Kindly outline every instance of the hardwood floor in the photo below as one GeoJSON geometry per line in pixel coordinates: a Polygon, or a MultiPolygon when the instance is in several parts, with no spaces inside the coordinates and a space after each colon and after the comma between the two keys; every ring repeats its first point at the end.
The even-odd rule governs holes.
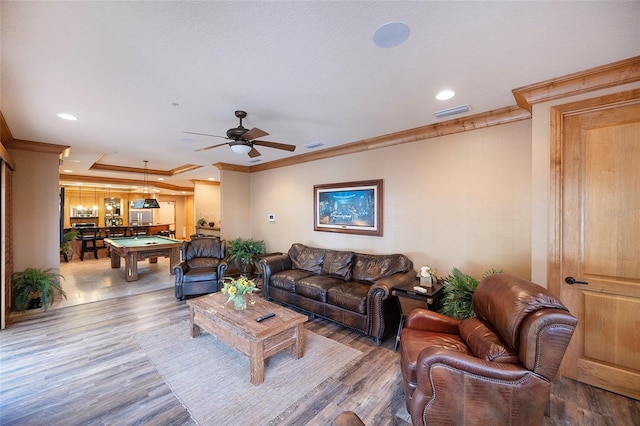
{"type": "MultiPolygon", "coordinates": [[[[127,295],[134,282],[122,286],[124,297],[113,291],[95,302],[60,306],[59,302],[50,310],[11,316],[8,328],[0,333],[0,425],[131,425],[137,424],[186,425],[195,424],[138,345],[134,336],[145,331],[164,327],[188,318],[188,309],[185,302],[176,302],[172,288],[166,288],[167,270],[162,266],[149,274],[156,274],[161,289],[141,294],[127,295]]],[[[285,415],[279,425],[327,425],[343,410],[352,410],[359,414],[367,425],[407,425],[395,415],[404,403],[398,361],[399,354],[393,350],[394,338],[389,338],[379,347],[368,338],[326,320],[315,319],[306,323],[305,328],[362,351],[366,362],[356,365],[337,379],[329,382],[312,397],[302,403],[292,412],[285,415]]],[[[626,398],[563,378],[554,385],[546,425],[634,425],[640,418],[640,402],[626,398]]],[[[100,264],[93,267],[94,278],[83,278],[89,281],[101,280],[97,276],[114,272],[100,264]]],[[[74,275],[78,269],[74,266],[65,272],[74,275]]],[[[76,301],[88,299],[77,296],[76,301]]]]}

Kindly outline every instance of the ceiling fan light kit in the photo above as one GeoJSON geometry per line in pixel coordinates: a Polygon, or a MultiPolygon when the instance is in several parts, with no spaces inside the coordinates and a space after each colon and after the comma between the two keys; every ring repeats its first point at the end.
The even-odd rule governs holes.
{"type": "Polygon", "coordinates": [[[230,146],[233,152],[237,154],[246,154],[251,158],[262,155],[255,147],[255,145],[290,151],[291,152],[295,151],[296,146],[294,145],[258,140],[256,139],[270,134],[258,128],[253,128],[249,130],[243,127],[242,123],[242,119],[246,118],[247,114],[245,111],[237,110],[234,115],[239,119],[239,127],[228,129],[226,133],[227,137],[202,133],[188,132],[184,133],[228,139],[229,142],[218,144],[198,149],[195,151],[204,151],[226,145],[230,146]]]}
{"type": "Polygon", "coordinates": [[[233,152],[237,154],[246,154],[250,152],[252,148],[248,145],[242,144],[233,144],[229,143],[230,147],[233,152]]]}

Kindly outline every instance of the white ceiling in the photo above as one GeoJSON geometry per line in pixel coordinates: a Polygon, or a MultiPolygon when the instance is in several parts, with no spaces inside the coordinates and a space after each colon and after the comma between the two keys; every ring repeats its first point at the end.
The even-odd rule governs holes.
{"type": "Polygon", "coordinates": [[[140,175],[89,171],[88,167],[102,156],[101,163],[142,168],[146,159],[151,169],[173,169],[188,163],[205,167],[166,180],[177,185],[190,186],[189,179],[219,178],[219,171],[211,164],[219,162],[250,165],[248,155],[236,155],[226,146],[196,153],[195,149],[223,142],[216,138],[187,135],[184,131],[221,135],[239,123],[233,110],[247,110],[246,128],[257,127],[270,133],[264,140],[297,145],[295,153],[260,147],[262,163],[311,151],[302,145],[320,141],[326,148],[441,121],[431,113],[467,103],[473,110],[455,118],[516,104],[511,89],[635,56],[640,54],[640,2],[538,2],[258,1],[46,2],[0,1],[1,29],[0,108],[14,138],[72,146],[71,153],[61,168],[77,174],[140,179],[140,175]],[[406,23],[412,32],[406,42],[395,48],[379,48],[373,42],[373,32],[383,24],[397,21],[406,23]],[[446,87],[457,92],[453,100],[436,101],[435,94],[446,87]],[[56,117],[63,111],[79,118],[72,122],[56,117]]]}

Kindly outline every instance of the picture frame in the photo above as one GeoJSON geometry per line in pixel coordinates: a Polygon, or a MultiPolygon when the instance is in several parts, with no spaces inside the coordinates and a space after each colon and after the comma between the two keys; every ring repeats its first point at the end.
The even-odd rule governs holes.
{"type": "Polygon", "coordinates": [[[383,179],[375,180],[314,185],[314,231],[330,232],[374,236],[383,236],[383,179]]]}

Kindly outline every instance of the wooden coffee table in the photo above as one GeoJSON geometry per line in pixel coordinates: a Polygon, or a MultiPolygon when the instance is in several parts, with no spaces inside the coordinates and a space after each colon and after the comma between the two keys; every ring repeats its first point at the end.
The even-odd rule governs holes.
{"type": "Polygon", "coordinates": [[[253,296],[255,304],[247,304],[247,309],[242,311],[235,311],[232,302],[227,305],[222,305],[227,299],[227,295],[218,292],[186,301],[190,311],[191,337],[198,337],[203,329],[230,347],[249,357],[250,363],[250,382],[254,385],[258,385],[264,382],[264,367],[265,359],[284,349],[288,349],[293,358],[298,359],[303,356],[305,346],[303,323],[307,321],[307,317],[268,301],[258,296],[253,296]],[[276,316],[260,322],[256,322],[256,318],[271,312],[276,316]]]}

